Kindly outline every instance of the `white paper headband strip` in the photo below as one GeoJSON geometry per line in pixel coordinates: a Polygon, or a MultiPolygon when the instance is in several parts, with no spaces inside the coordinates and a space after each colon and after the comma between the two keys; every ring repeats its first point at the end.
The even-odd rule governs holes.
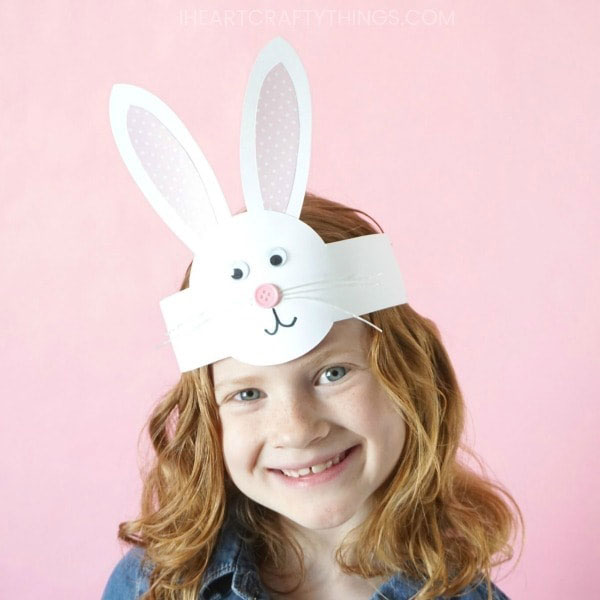
{"type": "Polygon", "coordinates": [[[189,287],[162,300],[160,304],[180,370],[185,372],[228,357],[254,365],[276,365],[304,355],[321,342],[336,321],[355,317],[407,302],[403,280],[389,240],[385,234],[376,234],[325,244],[314,230],[299,219],[306,189],[310,161],[311,103],[307,77],[297,54],[285,40],[277,37],[262,50],[251,72],[244,103],[240,145],[240,164],[246,212],[232,216],[214,173],[186,127],[166,104],[150,93],[133,85],[120,84],[113,86],[110,101],[110,122],[118,148],[133,178],[161,218],[194,254],[189,287]]]}

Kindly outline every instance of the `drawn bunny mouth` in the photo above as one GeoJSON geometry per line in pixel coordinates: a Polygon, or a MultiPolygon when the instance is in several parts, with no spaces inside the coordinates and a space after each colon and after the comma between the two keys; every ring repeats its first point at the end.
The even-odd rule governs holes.
{"type": "Polygon", "coordinates": [[[287,324],[285,324],[281,321],[280,320],[275,308],[272,308],[276,321],[275,329],[274,331],[270,331],[266,329],[264,329],[265,332],[270,335],[274,335],[276,334],[278,330],[280,325],[283,327],[292,327],[296,322],[298,317],[294,317],[291,323],[287,324]]]}

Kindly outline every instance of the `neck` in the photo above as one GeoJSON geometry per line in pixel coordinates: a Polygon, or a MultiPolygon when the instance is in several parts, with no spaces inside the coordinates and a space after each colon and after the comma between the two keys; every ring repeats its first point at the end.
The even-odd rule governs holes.
{"type": "MultiPolygon", "coordinates": [[[[349,533],[362,522],[364,515],[357,514],[349,520],[339,526],[323,529],[309,529],[280,516],[280,525],[286,534],[294,539],[301,548],[304,560],[305,577],[296,592],[285,598],[331,598],[331,590],[337,590],[336,597],[370,597],[373,592],[387,578],[376,578],[366,580],[357,575],[350,575],[343,572],[335,559],[336,550],[349,533]],[[355,595],[340,596],[340,592],[345,589],[351,589],[355,595]]],[[[261,573],[264,582],[279,589],[289,589],[297,584],[299,573],[297,559],[292,550],[288,549],[284,558],[284,569],[278,570],[293,573],[287,577],[271,573],[261,573]]],[[[351,562],[355,554],[351,551],[344,556],[351,562]]],[[[353,539],[349,535],[348,542],[353,539]]]]}

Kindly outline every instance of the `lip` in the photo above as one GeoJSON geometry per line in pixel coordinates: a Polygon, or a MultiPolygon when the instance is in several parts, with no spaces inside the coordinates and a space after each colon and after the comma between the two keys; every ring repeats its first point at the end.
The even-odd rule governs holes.
{"type": "Polygon", "coordinates": [[[326,455],[322,455],[313,459],[309,462],[301,463],[303,464],[297,463],[293,465],[284,465],[269,467],[269,470],[292,470],[297,471],[301,469],[310,467],[314,465],[326,463],[327,461],[331,460],[336,456],[353,448],[354,447],[349,447],[339,451],[335,452],[331,454],[326,455]]]}
{"type": "MultiPolygon", "coordinates": [[[[301,488],[312,487],[335,479],[348,469],[355,461],[357,454],[359,453],[360,445],[355,445],[349,449],[347,455],[342,461],[326,470],[319,473],[296,478],[284,475],[279,469],[269,469],[269,472],[279,479],[284,484],[294,488],[301,488]]],[[[314,465],[319,463],[310,463],[314,465]]]]}

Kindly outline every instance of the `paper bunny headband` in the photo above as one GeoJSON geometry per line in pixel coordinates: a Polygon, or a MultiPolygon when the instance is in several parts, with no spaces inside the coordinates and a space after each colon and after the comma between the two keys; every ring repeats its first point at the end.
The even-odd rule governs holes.
{"type": "Polygon", "coordinates": [[[311,102],[307,77],[297,54],[286,41],[278,37],[265,46],[257,58],[247,86],[242,119],[240,157],[243,191],[247,212],[232,216],[214,173],[194,139],[173,111],[157,97],[138,87],[124,84],[113,85],[110,101],[110,122],[119,151],[133,178],[160,217],[194,254],[188,288],[162,299],[160,306],[181,373],[230,357],[252,365],[276,365],[304,355],[320,343],[336,321],[351,318],[407,302],[404,284],[387,235],[374,234],[326,244],[310,226],[299,220],[309,171],[311,128],[311,102]]]}

